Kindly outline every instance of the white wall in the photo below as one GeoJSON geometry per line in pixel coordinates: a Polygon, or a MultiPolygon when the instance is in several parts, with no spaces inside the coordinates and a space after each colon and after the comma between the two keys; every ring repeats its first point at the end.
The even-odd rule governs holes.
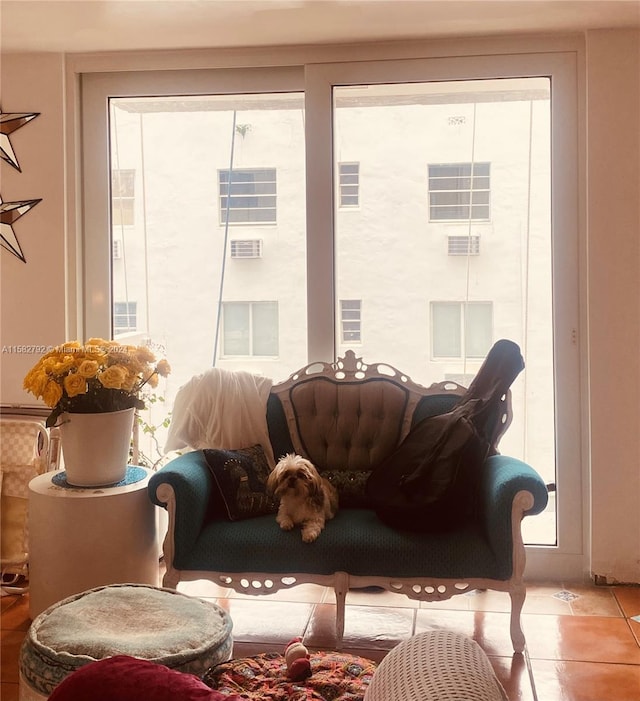
{"type": "Polygon", "coordinates": [[[587,192],[588,238],[588,297],[589,323],[591,442],[591,498],[592,520],[591,567],[593,572],[612,581],[640,582],[640,31],[611,31],[588,32],[586,58],[588,179],[587,192]]]}
{"type": "Polygon", "coordinates": [[[65,341],[65,173],[64,138],[64,57],[58,54],[3,55],[0,73],[0,103],[4,113],[40,112],[39,116],[10,135],[10,140],[22,171],[21,173],[1,159],[0,193],[4,202],[42,198],[41,202],[14,223],[14,231],[21,245],[26,264],[2,247],[0,253],[0,344],[4,350],[0,358],[0,399],[1,403],[36,404],[36,399],[22,390],[22,378],[41,355],[40,348],[65,341]]]}
{"type": "MultiPolygon", "coordinates": [[[[637,30],[590,31],[586,37],[586,108],[581,117],[587,120],[587,187],[582,191],[589,224],[585,231],[588,259],[582,303],[586,306],[588,333],[577,339],[589,364],[589,396],[583,402],[584,417],[590,417],[590,465],[585,454],[584,477],[592,483],[588,491],[591,510],[591,571],[612,580],[640,582],[640,365],[639,361],[640,293],[640,214],[638,210],[640,119],[639,104],[640,35],[637,30]]],[[[64,74],[60,55],[7,55],[2,57],[2,106],[5,111],[40,111],[42,115],[11,137],[24,169],[22,174],[8,172],[9,166],[2,164],[2,194],[5,200],[43,196],[44,201],[15,225],[27,258],[26,266],[5,250],[1,250],[2,344],[57,343],[64,336],[65,322],[64,181],[66,165],[64,154],[64,74]]],[[[24,370],[36,357],[2,356],[1,402],[27,400],[20,389],[24,370]]]]}

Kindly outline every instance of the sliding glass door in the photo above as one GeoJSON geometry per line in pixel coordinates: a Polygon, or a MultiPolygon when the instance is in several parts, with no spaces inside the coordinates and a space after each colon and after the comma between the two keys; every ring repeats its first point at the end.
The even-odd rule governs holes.
{"type": "MultiPolygon", "coordinates": [[[[548,483],[555,483],[555,410],[554,403],[551,212],[551,89],[549,77],[349,85],[333,87],[333,126],[337,355],[350,348],[367,360],[385,359],[424,385],[449,379],[467,387],[496,339],[508,338],[519,344],[527,361],[525,372],[513,386],[514,419],[500,449],[535,465],[548,483]]],[[[556,544],[555,514],[551,509],[546,516],[531,521],[538,529],[529,536],[545,544],[556,544]]]]}
{"type": "Polygon", "coordinates": [[[166,413],[180,384],[210,366],[249,370],[280,380],[309,361],[332,361],[351,348],[366,362],[389,362],[424,385],[448,379],[467,385],[494,341],[508,337],[521,345],[527,368],[513,386],[514,420],[501,445],[502,451],[531,462],[558,491],[547,512],[526,532],[528,541],[579,559],[581,548],[579,441],[578,362],[575,336],[578,326],[575,66],[572,54],[534,55],[325,64],[270,69],[93,74],[83,77],[85,218],[84,334],[146,339],[164,348],[174,369],[166,393],[166,413]]]}

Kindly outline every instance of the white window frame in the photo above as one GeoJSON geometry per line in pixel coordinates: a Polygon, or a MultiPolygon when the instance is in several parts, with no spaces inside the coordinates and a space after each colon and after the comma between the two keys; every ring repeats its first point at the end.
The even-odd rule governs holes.
{"type": "Polygon", "coordinates": [[[108,197],[109,182],[108,145],[108,97],[188,94],[301,91],[305,92],[307,231],[307,282],[308,359],[333,361],[336,347],[336,307],[334,295],[334,198],[335,194],[332,127],[332,86],[550,76],[552,89],[552,204],[554,369],[556,390],[558,489],[558,543],[557,547],[527,546],[527,576],[559,580],[583,576],[588,572],[588,528],[583,528],[583,495],[581,463],[588,460],[588,441],[583,430],[584,415],[579,396],[585,384],[581,372],[586,346],[580,342],[579,265],[585,254],[578,235],[584,203],[578,200],[579,185],[585,181],[577,150],[584,138],[584,123],[578,119],[578,101],[584,86],[577,81],[577,65],[584,58],[579,41],[569,37],[554,39],[510,39],[486,41],[415,43],[365,49],[339,48],[283,51],[223,53],[216,57],[126,57],[72,58],[68,65],[70,92],[68,103],[70,118],[78,123],[78,140],[70,140],[70,280],[69,306],[71,332],[86,338],[109,334],[111,313],[110,256],[108,197]],[[79,171],[75,176],[73,148],[82,143],[79,171]],[[76,98],[82,106],[82,123],[74,108],[76,98]]]}

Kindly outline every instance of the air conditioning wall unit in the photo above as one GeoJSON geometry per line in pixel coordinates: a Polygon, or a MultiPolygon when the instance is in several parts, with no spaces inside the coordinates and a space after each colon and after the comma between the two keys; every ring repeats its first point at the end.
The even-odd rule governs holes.
{"type": "Polygon", "coordinates": [[[231,258],[262,258],[262,240],[258,239],[246,239],[244,240],[232,240],[230,243],[230,252],[231,258]]]}
{"type": "Polygon", "coordinates": [[[448,249],[448,255],[453,256],[461,256],[480,255],[480,235],[450,235],[447,237],[448,249]]]}

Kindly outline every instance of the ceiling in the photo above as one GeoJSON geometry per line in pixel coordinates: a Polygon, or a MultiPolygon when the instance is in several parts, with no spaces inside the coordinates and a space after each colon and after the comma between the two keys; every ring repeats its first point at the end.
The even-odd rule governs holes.
{"type": "Polygon", "coordinates": [[[469,0],[133,0],[0,0],[0,39],[2,52],[100,52],[105,51],[317,44],[496,34],[507,32],[526,33],[581,31],[592,28],[640,27],[640,0],[565,1],[469,0]]]}

